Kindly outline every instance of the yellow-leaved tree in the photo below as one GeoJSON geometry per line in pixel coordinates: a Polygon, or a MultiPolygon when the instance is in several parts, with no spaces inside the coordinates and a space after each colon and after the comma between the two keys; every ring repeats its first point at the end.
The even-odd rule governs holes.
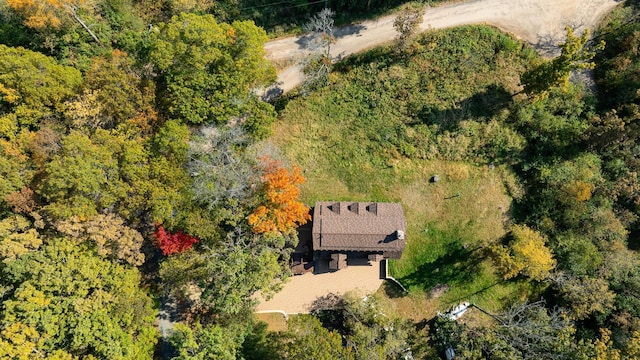
{"type": "MultiPolygon", "coordinates": [[[[37,347],[42,346],[43,340],[40,335],[34,327],[26,325],[20,322],[13,322],[4,327],[0,333],[0,358],[5,359],[27,360],[34,359],[41,359],[45,358],[37,347]]],[[[73,359],[69,354],[68,359],[73,359]]],[[[59,357],[63,359],[64,357],[59,357]]]]}
{"type": "Polygon", "coordinates": [[[596,339],[594,345],[595,356],[594,359],[597,360],[621,360],[621,354],[619,350],[615,348],[612,340],[611,339],[611,330],[604,328],[600,328],[600,338],[596,339]]]}
{"type": "Polygon", "coordinates": [[[596,66],[592,60],[598,51],[603,50],[605,45],[604,40],[594,44],[589,42],[590,36],[587,28],[581,36],[574,35],[574,30],[570,27],[566,25],[565,30],[567,33],[566,38],[564,43],[558,44],[561,51],[560,55],[551,60],[541,62],[525,72],[521,76],[521,82],[524,88],[521,91],[529,95],[538,94],[546,94],[552,87],[559,86],[566,89],[569,83],[569,76],[573,70],[592,69],[596,66]]]}
{"type": "Polygon", "coordinates": [[[493,251],[497,266],[502,274],[504,279],[509,279],[521,274],[529,277],[535,280],[543,280],[547,278],[555,266],[556,262],[550,249],[546,247],[543,235],[525,225],[514,225],[511,229],[511,233],[512,239],[508,247],[501,245],[494,247],[493,251]]]}

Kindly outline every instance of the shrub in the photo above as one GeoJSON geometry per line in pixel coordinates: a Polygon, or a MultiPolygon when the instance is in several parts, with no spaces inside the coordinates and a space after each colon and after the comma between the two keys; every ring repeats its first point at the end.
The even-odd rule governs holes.
{"type": "Polygon", "coordinates": [[[181,253],[191,248],[196,243],[200,240],[181,231],[172,234],[166,231],[162,225],[158,225],[154,236],[157,245],[165,256],[171,255],[177,253],[181,253]]]}

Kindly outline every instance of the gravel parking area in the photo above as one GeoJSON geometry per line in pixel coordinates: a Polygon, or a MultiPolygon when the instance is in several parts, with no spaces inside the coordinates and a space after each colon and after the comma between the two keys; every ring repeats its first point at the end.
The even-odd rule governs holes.
{"type": "Polygon", "coordinates": [[[370,265],[354,265],[337,271],[317,274],[309,273],[292,277],[284,286],[284,288],[271,299],[265,302],[258,294],[257,298],[262,302],[256,307],[256,312],[282,311],[288,314],[294,314],[309,313],[312,309],[313,302],[317,299],[332,294],[341,295],[350,291],[357,291],[364,295],[377,291],[384,281],[381,277],[380,262],[371,262],[370,265]]]}

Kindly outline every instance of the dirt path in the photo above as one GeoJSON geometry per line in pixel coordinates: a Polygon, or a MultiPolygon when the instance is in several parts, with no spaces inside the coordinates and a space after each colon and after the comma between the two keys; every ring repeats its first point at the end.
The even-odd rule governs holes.
{"type": "MultiPolygon", "coordinates": [[[[531,44],[544,56],[550,57],[557,54],[557,45],[564,37],[564,27],[569,24],[580,34],[585,28],[594,29],[600,19],[615,7],[620,1],[614,0],[475,0],[426,9],[421,26],[421,30],[438,29],[468,24],[488,24],[496,26],[531,44]]],[[[392,40],[397,36],[392,24],[395,16],[391,15],[336,30],[337,43],[332,48],[332,57],[339,59],[392,40]]],[[[292,37],[272,41],[264,45],[268,58],[279,62],[304,57],[308,52],[304,44],[304,40],[298,37],[292,37]]],[[[279,72],[279,86],[285,93],[300,83],[302,79],[299,67],[291,66],[279,72]]]]}
{"type": "Polygon", "coordinates": [[[178,354],[174,354],[174,350],[169,341],[169,338],[175,325],[179,320],[179,315],[177,311],[175,302],[164,296],[160,298],[160,308],[156,317],[157,328],[159,329],[161,338],[160,341],[160,352],[162,359],[171,359],[178,354]]]}

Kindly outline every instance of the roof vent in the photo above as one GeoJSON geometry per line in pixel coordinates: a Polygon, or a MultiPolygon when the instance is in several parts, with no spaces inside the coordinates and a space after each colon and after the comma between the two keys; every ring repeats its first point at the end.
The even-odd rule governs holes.
{"type": "Polygon", "coordinates": [[[406,239],[405,238],[405,232],[402,230],[396,230],[396,235],[397,239],[402,240],[406,239]]]}
{"type": "Polygon", "coordinates": [[[329,210],[337,214],[340,214],[340,203],[338,202],[332,204],[327,206],[328,210],[329,210]]]}
{"type": "Polygon", "coordinates": [[[349,205],[348,204],[347,209],[350,211],[356,214],[360,213],[359,212],[359,204],[357,203],[353,203],[349,205]]]}
{"type": "Polygon", "coordinates": [[[368,205],[367,204],[366,209],[367,211],[375,215],[377,215],[377,203],[372,203],[368,205]]]}

